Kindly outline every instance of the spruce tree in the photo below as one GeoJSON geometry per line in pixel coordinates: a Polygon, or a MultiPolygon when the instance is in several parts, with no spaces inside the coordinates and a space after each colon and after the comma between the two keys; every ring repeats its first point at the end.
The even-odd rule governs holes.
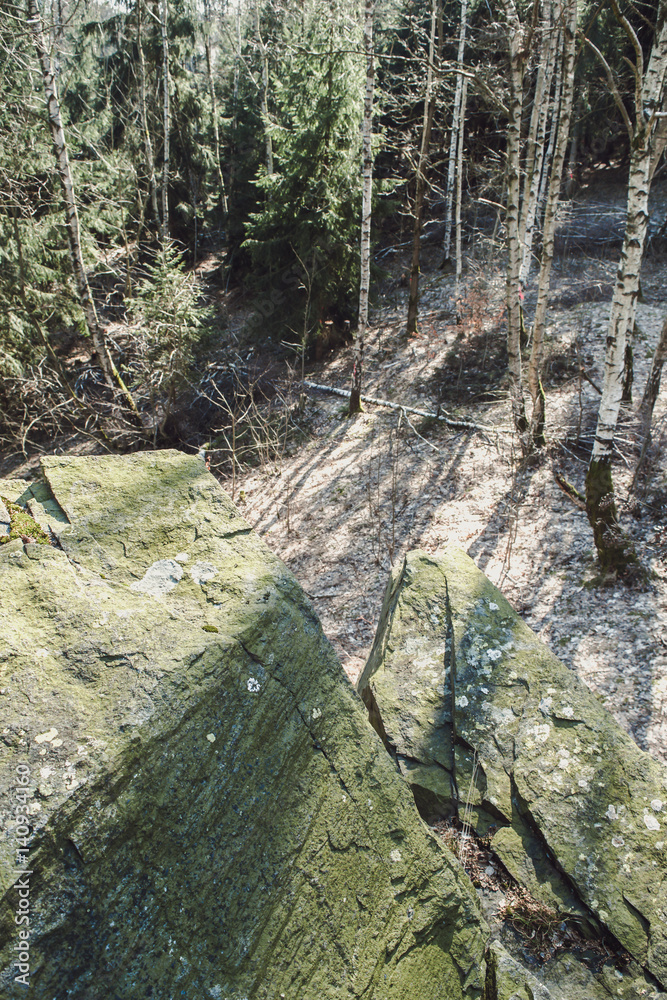
{"type": "Polygon", "coordinates": [[[304,309],[308,338],[325,337],[329,323],[340,327],[353,321],[356,310],[359,262],[358,253],[360,202],[360,123],[362,112],[364,67],[359,26],[345,18],[339,5],[311,0],[304,6],[291,5],[281,27],[284,55],[279,64],[271,65],[273,109],[270,123],[274,171],[270,175],[264,163],[255,180],[262,202],[246,224],[246,247],[250,250],[259,292],[256,303],[263,316],[285,331],[291,326],[302,328],[304,309]]]}

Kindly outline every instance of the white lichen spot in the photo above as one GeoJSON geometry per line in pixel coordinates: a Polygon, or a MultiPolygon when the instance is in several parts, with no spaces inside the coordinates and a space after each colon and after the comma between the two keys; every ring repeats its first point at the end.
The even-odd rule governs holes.
{"type": "Polygon", "coordinates": [[[578,782],[578,786],[582,788],[585,791],[589,791],[590,787],[587,780],[583,779],[579,779],[578,782]]]}
{"type": "Polygon", "coordinates": [[[558,761],[558,767],[563,770],[566,770],[569,766],[570,762],[568,758],[569,757],[561,756],[558,761]]]}
{"type": "Polygon", "coordinates": [[[485,687],[481,687],[480,689],[482,693],[486,695],[487,694],[489,693],[489,689],[485,687]]]}
{"type": "Polygon", "coordinates": [[[322,714],[322,712],[319,708],[315,707],[312,710],[311,716],[312,715],[312,720],[316,720],[320,718],[322,714]]]}
{"type": "Polygon", "coordinates": [[[345,803],[347,800],[347,798],[345,794],[343,794],[342,797],[342,801],[345,803]]]}
{"type": "Polygon", "coordinates": [[[207,733],[206,738],[211,744],[215,742],[216,736],[212,733],[207,733]]]}
{"type": "Polygon", "coordinates": [[[63,742],[63,740],[58,738],[51,741],[51,747],[56,748],[62,746],[63,742]]]}
{"type": "Polygon", "coordinates": [[[34,655],[37,658],[45,658],[49,655],[49,651],[47,649],[43,648],[35,650],[34,655]]]}
{"type": "Polygon", "coordinates": [[[390,857],[391,861],[397,863],[402,860],[401,852],[397,849],[391,850],[390,857]]]}
{"type": "Polygon", "coordinates": [[[657,841],[655,845],[656,849],[661,850],[663,849],[664,845],[664,841],[657,841]]]}
{"type": "Polygon", "coordinates": [[[190,570],[190,575],[194,582],[199,585],[212,581],[218,574],[218,570],[211,563],[199,561],[194,564],[190,570]]]}
{"type": "Polygon", "coordinates": [[[183,571],[180,565],[173,559],[165,559],[154,562],[146,572],[142,580],[130,584],[131,590],[148,594],[154,597],[161,597],[173,589],[182,577],[183,571]]]}
{"type": "Polygon", "coordinates": [[[260,681],[253,677],[250,677],[247,682],[247,688],[249,692],[253,693],[257,693],[261,690],[261,685],[260,681]]]}
{"type": "Polygon", "coordinates": [[[645,825],[649,831],[660,831],[660,825],[657,820],[651,813],[645,812],[643,818],[645,825]]]}
{"type": "Polygon", "coordinates": [[[189,554],[186,552],[181,552],[175,555],[175,560],[180,563],[185,563],[189,561],[189,554]]]}
{"type": "Polygon", "coordinates": [[[469,703],[468,699],[465,695],[461,695],[461,696],[455,699],[455,703],[456,707],[461,708],[465,708],[469,703]]]}
{"type": "Polygon", "coordinates": [[[650,802],[651,807],[654,811],[658,812],[662,810],[663,804],[662,800],[658,799],[655,799],[650,802]]]}
{"type": "Polygon", "coordinates": [[[548,724],[536,725],[531,731],[537,743],[545,743],[549,738],[551,730],[550,726],[548,724]]]}
{"type": "Polygon", "coordinates": [[[623,838],[619,836],[614,836],[611,841],[612,845],[617,848],[624,846],[625,842],[623,838]]]}
{"type": "Polygon", "coordinates": [[[47,766],[40,769],[40,776],[45,779],[47,779],[53,773],[53,769],[47,766]]]}
{"type": "Polygon", "coordinates": [[[494,611],[495,611],[499,610],[499,606],[495,603],[493,602],[489,602],[489,610],[494,611]]]}
{"type": "Polygon", "coordinates": [[[502,657],[502,651],[498,649],[490,649],[486,651],[487,658],[494,662],[498,660],[502,657]]]}
{"type": "Polygon", "coordinates": [[[559,713],[565,718],[572,719],[574,716],[574,711],[573,707],[568,705],[561,708],[559,713]]]}
{"type": "Polygon", "coordinates": [[[52,728],[47,731],[35,737],[35,743],[42,744],[40,743],[46,742],[51,743],[55,738],[58,734],[58,729],[52,728]]]}
{"type": "Polygon", "coordinates": [[[539,707],[540,711],[545,715],[550,714],[552,708],[553,702],[553,697],[547,697],[540,700],[539,707]]]}
{"type": "Polygon", "coordinates": [[[618,814],[616,809],[613,804],[610,804],[605,814],[608,819],[612,821],[618,819],[618,814]]]}

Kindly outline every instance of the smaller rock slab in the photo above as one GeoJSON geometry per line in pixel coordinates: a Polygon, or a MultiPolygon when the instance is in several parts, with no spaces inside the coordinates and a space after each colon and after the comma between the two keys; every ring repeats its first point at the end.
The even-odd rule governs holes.
{"type": "Polygon", "coordinates": [[[440,805],[443,814],[468,807],[469,818],[478,833],[495,832],[493,847],[511,872],[541,898],[604,924],[633,957],[664,985],[667,981],[667,768],[639,749],[584,684],[555,657],[516,614],[504,597],[462,551],[450,548],[436,558],[418,551],[409,554],[390,580],[373,649],[358,685],[373,723],[410,782],[414,779],[417,804],[440,805]],[[450,801],[439,771],[444,769],[454,791],[450,801]],[[439,781],[430,781],[436,767],[439,781]]]}

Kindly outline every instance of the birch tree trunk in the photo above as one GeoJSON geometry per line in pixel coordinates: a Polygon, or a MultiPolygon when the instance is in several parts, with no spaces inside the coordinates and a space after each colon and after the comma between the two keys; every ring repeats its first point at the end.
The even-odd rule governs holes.
{"type": "Polygon", "coordinates": [[[162,215],[161,238],[164,245],[170,234],[168,196],[168,192],[170,161],[170,113],[169,84],[169,64],[168,23],[168,0],[161,0],[161,19],[160,23],[161,31],[163,71],[163,156],[162,189],[161,193],[162,201],[162,215]]]}
{"type": "Polygon", "coordinates": [[[365,0],[364,27],[364,48],[366,63],[366,75],[362,132],[362,169],[363,173],[360,254],[360,282],[359,313],[352,387],[349,408],[350,415],[361,411],[362,372],[363,356],[368,318],[370,278],[370,247],[373,167],[372,130],[374,86],[374,58],[373,25],[375,6],[375,0],[365,0]]]}
{"type": "Polygon", "coordinates": [[[462,71],[465,51],[465,45],[467,29],[467,8],[468,0],[461,0],[461,13],[457,59],[457,73],[449,148],[445,212],[445,228],[443,248],[443,261],[441,267],[447,266],[451,261],[451,239],[455,177],[458,159],[457,150],[462,147],[459,133],[465,119],[465,111],[461,115],[461,109],[465,104],[463,94],[464,75],[462,71]]]}
{"type": "Polygon", "coordinates": [[[531,352],[528,374],[528,384],[532,402],[531,425],[530,433],[532,446],[541,447],[545,442],[544,432],[545,416],[544,394],[541,383],[541,371],[549,287],[553,259],[556,224],[563,169],[572,116],[576,49],[577,0],[565,0],[562,10],[565,22],[561,36],[563,43],[563,50],[559,57],[561,64],[559,94],[561,103],[554,108],[554,128],[558,128],[550,174],[543,226],[543,240],[531,352]]]}
{"type": "Polygon", "coordinates": [[[522,379],[521,338],[522,316],[520,276],[521,258],[520,221],[520,179],[521,123],[523,107],[524,75],[531,37],[530,26],[522,26],[513,0],[501,0],[507,26],[510,73],[510,97],[509,120],[507,131],[507,207],[506,218],[508,253],[506,280],[507,344],[510,397],[514,427],[519,437],[522,453],[526,453],[528,449],[527,423],[522,379]]]}
{"type": "Polygon", "coordinates": [[[146,69],[143,42],[143,25],[142,20],[143,0],[137,0],[136,5],[137,31],[137,47],[139,59],[139,79],[140,113],[145,155],[149,179],[150,196],[155,225],[160,227],[160,214],[158,206],[157,185],[153,148],[148,119],[148,113],[146,87],[146,69]]]}
{"type": "Polygon", "coordinates": [[[552,25],[552,0],[547,0],[547,9],[542,19],[542,32],[539,62],[526,153],[524,183],[520,228],[520,237],[522,249],[520,280],[522,287],[526,286],[532,261],[532,251],[541,176],[543,167],[547,117],[553,70],[557,47],[557,34],[552,25]]]}
{"type": "Polygon", "coordinates": [[[430,32],[428,65],[421,140],[416,175],[412,260],[411,264],[407,324],[407,335],[417,334],[417,323],[419,296],[420,245],[426,184],[426,171],[435,106],[434,85],[434,68],[436,33],[437,10],[440,0],[431,0],[431,28],[430,32]]]}
{"type": "MultiPolygon", "coordinates": [[[[603,574],[613,576],[636,560],[629,543],[620,530],[614,498],[611,463],[614,436],[622,399],[624,360],[628,336],[634,325],[640,272],[648,221],[648,204],[656,113],[661,106],[667,59],[667,0],[660,0],[653,44],[647,68],[645,72],[641,45],[628,21],[619,11],[616,0],[612,0],[613,11],[634,45],[636,62],[633,68],[636,82],[633,125],[625,106],[623,112],[631,143],[626,228],[607,331],[604,378],[594,445],[586,479],[586,506],[603,574]]],[[[586,42],[603,62],[612,91],[620,108],[622,104],[617,86],[608,64],[592,43],[586,42]]]]}
{"type": "Polygon", "coordinates": [[[78,211],[65,134],[63,128],[54,67],[44,39],[41,16],[36,0],[27,0],[28,22],[36,52],[39,59],[56,164],[62,191],[71,262],[77,287],[79,300],[83,311],[87,328],[92,340],[96,357],[108,384],[113,387],[112,365],[89,286],[82,254],[78,211]]]}

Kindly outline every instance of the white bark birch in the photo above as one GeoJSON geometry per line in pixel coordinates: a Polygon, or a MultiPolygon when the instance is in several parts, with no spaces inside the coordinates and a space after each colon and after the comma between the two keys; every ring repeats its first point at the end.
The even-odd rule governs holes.
{"type": "Polygon", "coordinates": [[[443,248],[443,265],[450,260],[451,250],[451,238],[456,165],[458,158],[457,153],[460,143],[458,134],[464,120],[465,111],[461,116],[461,108],[464,103],[463,99],[464,81],[463,66],[467,28],[467,8],[468,0],[461,0],[461,13],[457,59],[457,73],[449,148],[445,212],[445,228],[443,248]]]}
{"type": "Polygon", "coordinates": [[[562,86],[558,88],[560,95],[560,104],[554,108],[554,129],[557,123],[557,137],[551,166],[543,226],[543,238],[531,353],[528,374],[528,383],[532,402],[531,425],[531,439],[534,446],[544,445],[544,395],[541,384],[541,371],[549,287],[553,259],[556,224],[563,169],[572,116],[576,49],[577,0],[564,0],[562,11],[565,21],[561,35],[563,46],[559,57],[562,86]]]}
{"type": "Polygon", "coordinates": [[[366,71],[362,133],[362,206],[360,252],[360,280],[359,313],[352,390],[349,409],[350,415],[361,410],[362,369],[366,330],[368,323],[370,277],[370,248],[373,170],[372,130],[374,87],[374,54],[373,25],[375,9],[375,0],[365,0],[364,15],[364,49],[366,65],[366,71]]]}
{"type": "Polygon", "coordinates": [[[586,481],[587,510],[603,572],[616,572],[635,559],[620,531],[614,502],[611,461],[614,437],[622,400],[624,363],[627,342],[634,325],[640,273],[648,222],[648,205],[656,114],[661,106],[667,65],[667,0],[660,0],[652,49],[645,73],[642,48],[634,31],[620,11],[615,0],[611,0],[615,15],[625,30],[635,50],[635,81],[634,124],[622,101],[611,69],[595,46],[588,42],[604,66],[610,86],[628,128],[631,147],[625,236],[619,264],[607,331],[604,376],[594,444],[586,481]]]}
{"type": "Polygon", "coordinates": [[[652,138],[656,120],[654,113],[647,119],[642,111],[644,107],[660,108],[667,61],[667,0],[661,0],[659,10],[659,22],[646,73],[641,82],[641,88],[635,108],[635,122],[632,135],[625,236],[615,286],[607,332],[604,376],[593,455],[594,460],[600,461],[611,457],[614,435],[621,404],[623,368],[626,342],[635,320],[640,271],[648,222],[648,202],[652,154],[652,138]]]}
{"type": "Polygon", "coordinates": [[[506,281],[507,337],[508,369],[511,407],[514,426],[519,437],[522,453],[528,450],[527,424],[522,378],[521,339],[522,317],[520,275],[521,259],[520,218],[520,188],[521,125],[523,106],[524,76],[532,33],[529,25],[522,26],[513,0],[501,0],[506,23],[510,75],[510,102],[507,132],[507,205],[506,218],[508,253],[506,281]]]}
{"type": "Polygon", "coordinates": [[[532,261],[532,248],[537,213],[540,182],[543,167],[547,117],[553,70],[555,62],[558,32],[552,27],[552,0],[546,0],[546,9],[542,18],[540,53],[526,153],[520,231],[522,254],[520,273],[520,282],[524,288],[527,282],[532,261]]]}

